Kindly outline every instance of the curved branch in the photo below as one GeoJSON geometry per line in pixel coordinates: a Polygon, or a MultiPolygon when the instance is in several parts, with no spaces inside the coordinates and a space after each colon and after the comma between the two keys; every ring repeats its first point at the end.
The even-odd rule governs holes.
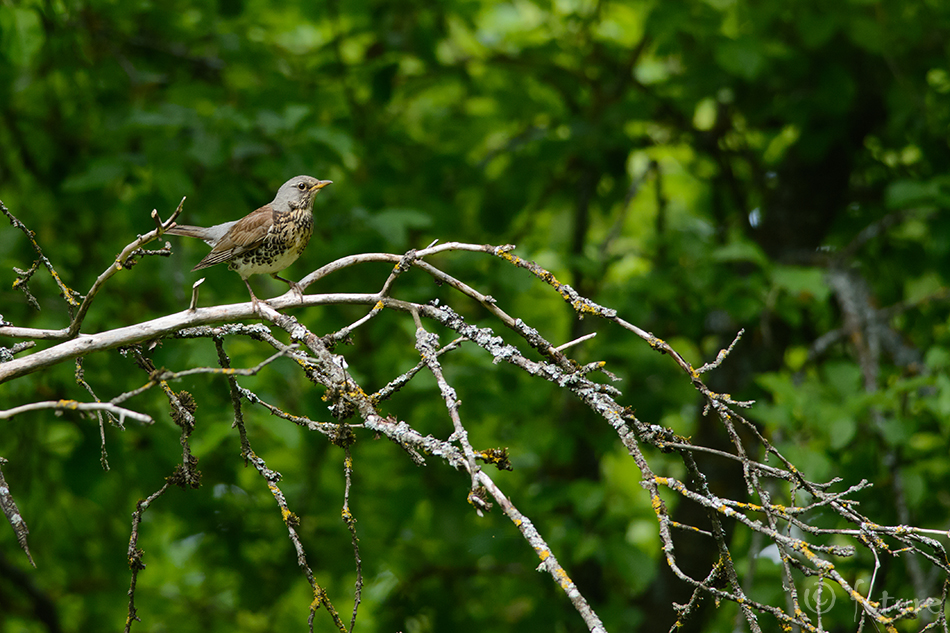
{"type": "Polygon", "coordinates": [[[8,419],[24,412],[47,409],[82,411],[104,411],[111,413],[119,418],[121,426],[125,418],[131,418],[146,424],[152,424],[155,420],[150,416],[127,409],[108,402],[91,402],[85,403],[72,400],[49,401],[35,402],[5,410],[0,410],[0,419],[8,419]]]}

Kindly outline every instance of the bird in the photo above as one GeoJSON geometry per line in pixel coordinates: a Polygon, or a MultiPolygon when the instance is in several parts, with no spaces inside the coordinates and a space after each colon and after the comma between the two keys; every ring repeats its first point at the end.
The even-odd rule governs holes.
{"type": "Polygon", "coordinates": [[[277,273],[285,269],[297,259],[308,244],[313,232],[313,204],[316,193],[333,182],[302,175],[290,179],[280,187],[273,201],[259,208],[238,220],[207,227],[176,224],[166,230],[168,234],[202,239],[213,248],[194,268],[193,272],[227,261],[228,269],[238,273],[248,288],[255,313],[260,313],[259,302],[248,280],[253,274],[267,274],[288,284],[302,302],[303,296],[302,290],[296,282],[280,277],[277,273]]]}

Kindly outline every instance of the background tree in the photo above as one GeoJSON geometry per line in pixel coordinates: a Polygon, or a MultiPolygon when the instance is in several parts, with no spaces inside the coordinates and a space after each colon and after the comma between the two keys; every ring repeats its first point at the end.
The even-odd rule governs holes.
{"type": "MultiPolygon", "coordinates": [[[[345,254],[422,248],[434,240],[511,244],[587,296],[668,342],[695,366],[712,359],[744,327],[746,337],[707,382],[713,390],[759,401],[748,417],[811,480],[872,481],[875,487],[860,492],[861,513],[880,523],[947,529],[950,386],[945,286],[948,273],[948,8],[933,2],[632,2],[280,3],[223,1],[185,3],[25,2],[0,4],[0,200],[34,231],[69,288],[85,291],[135,234],[153,229],[146,210],[168,214],[185,195],[185,221],[202,225],[236,218],[266,201],[289,176],[305,172],[337,183],[322,196],[315,242],[288,273],[297,277],[345,254]]],[[[692,589],[672,575],[662,556],[649,497],[616,435],[575,399],[512,369],[463,354],[447,367],[478,445],[508,445],[514,467],[504,488],[547,534],[551,547],[609,629],[668,630],[692,589]]],[[[2,424],[3,472],[29,525],[37,572],[25,572],[13,532],[0,530],[0,605],[7,621],[40,630],[35,604],[56,605],[47,630],[122,626],[130,512],[167,477],[181,450],[164,395],[148,392],[136,404],[153,412],[160,425],[107,432],[109,472],[101,471],[98,425],[78,414],[29,413],[2,424]]],[[[444,467],[416,469],[388,443],[360,441],[353,449],[359,469],[349,502],[358,512],[366,585],[359,623],[370,630],[581,626],[574,609],[554,584],[533,574],[535,560],[498,511],[477,520],[444,467]]],[[[197,394],[208,423],[190,439],[205,478],[199,491],[180,492],[144,516],[148,570],[139,577],[138,603],[150,627],[251,630],[299,626],[310,597],[269,499],[250,470],[237,464],[229,391],[220,377],[199,375],[174,385],[197,394]]],[[[276,471],[299,473],[284,489],[308,543],[324,543],[316,572],[325,588],[352,586],[353,563],[348,534],[336,515],[344,473],[334,446],[265,417],[249,423],[256,449],[276,471]]],[[[675,365],[638,339],[610,335],[587,341],[573,352],[579,362],[605,360],[642,421],[670,428],[704,446],[729,446],[724,429],[701,415],[703,403],[675,365]]],[[[176,243],[169,259],[146,258],[132,273],[113,277],[82,329],[94,333],[187,308],[201,244],[176,243]]],[[[592,328],[530,274],[512,274],[488,257],[446,258],[444,267],[559,344],[592,328]]],[[[358,382],[378,388],[415,364],[411,321],[382,312],[343,351],[358,382]]],[[[327,420],[326,406],[297,374],[275,361],[266,374],[238,379],[241,385],[311,419],[327,420]]],[[[37,272],[28,284],[42,311],[9,286],[0,296],[0,314],[14,324],[57,329],[67,325],[53,280],[37,272]]],[[[85,398],[69,363],[0,386],[3,409],[39,399],[85,398]]],[[[875,582],[892,595],[909,586],[917,598],[939,594],[944,577],[909,556],[882,560],[875,582]]],[[[757,555],[763,544],[739,529],[729,533],[752,596],[777,601],[780,567],[757,555]]],[[[146,379],[131,359],[113,353],[85,361],[85,379],[103,399],[136,388],[146,379]]],[[[415,380],[386,407],[397,419],[432,420],[422,432],[446,436],[435,380],[415,380]]],[[[201,340],[149,351],[156,367],[213,366],[216,350],[201,340]]],[[[366,314],[364,307],[340,306],[293,313],[316,333],[334,332],[366,314]]],[[[310,292],[376,290],[391,272],[388,263],[372,279],[364,266],[319,282],[310,292]]],[[[21,231],[0,228],[0,270],[27,269],[36,256],[21,231]]],[[[245,290],[233,273],[214,270],[201,290],[203,305],[245,301],[245,290]]],[[[711,489],[729,499],[744,495],[742,471],[696,457],[711,489]]],[[[677,535],[678,559],[690,573],[709,569],[716,554],[703,539],[677,535]]],[[[708,604],[691,622],[704,630],[731,630],[738,609],[708,604]]],[[[401,292],[428,301],[431,278],[411,273],[400,278],[401,292]]],[[[672,518],[694,526],[703,508],[668,495],[672,518]]],[[[237,342],[227,350],[235,368],[263,361],[258,348],[237,342]]],[[[856,583],[874,564],[865,553],[842,565],[856,583]]],[[[474,301],[461,314],[480,326],[490,320],[474,301]]],[[[840,608],[825,616],[851,627],[852,611],[840,608]]]]}

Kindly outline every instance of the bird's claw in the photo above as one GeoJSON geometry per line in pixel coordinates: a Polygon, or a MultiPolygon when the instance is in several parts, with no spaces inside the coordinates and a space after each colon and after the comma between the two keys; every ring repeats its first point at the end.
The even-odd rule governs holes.
{"type": "Polygon", "coordinates": [[[303,289],[295,282],[290,281],[289,284],[291,290],[297,298],[299,303],[303,303],[303,289]]]}

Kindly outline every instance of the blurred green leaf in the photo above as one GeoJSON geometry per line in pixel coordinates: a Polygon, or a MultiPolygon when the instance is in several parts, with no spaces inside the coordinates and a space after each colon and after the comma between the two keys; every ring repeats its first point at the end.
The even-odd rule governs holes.
{"type": "Polygon", "coordinates": [[[898,180],[888,185],[885,196],[886,205],[891,209],[904,209],[908,207],[927,204],[933,204],[939,198],[946,200],[946,194],[942,194],[942,183],[936,180],[923,181],[911,180],[898,180]]]}
{"type": "Polygon", "coordinates": [[[774,284],[796,298],[812,300],[819,302],[825,301],[830,293],[830,289],[825,281],[825,273],[821,269],[786,266],[776,266],[771,273],[771,278],[774,284]]]}
{"type": "Polygon", "coordinates": [[[15,67],[30,67],[45,42],[45,38],[38,10],[24,7],[8,6],[0,13],[0,46],[4,55],[15,67]]]}
{"type": "Polygon", "coordinates": [[[91,162],[85,170],[66,179],[62,184],[63,190],[69,192],[77,192],[97,190],[115,183],[125,176],[127,165],[114,158],[103,158],[91,162]]]}
{"type": "Polygon", "coordinates": [[[753,80],[766,68],[766,61],[760,42],[748,37],[742,37],[736,40],[726,40],[716,51],[716,60],[724,69],[747,80],[753,80]]]}
{"type": "Polygon", "coordinates": [[[758,246],[753,243],[746,241],[734,241],[714,250],[711,254],[715,261],[724,262],[732,262],[747,261],[761,267],[765,267],[768,261],[768,259],[758,246]]]}
{"type": "MultiPolygon", "coordinates": [[[[365,226],[377,232],[391,245],[397,248],[408,248],[408,234],[412,230],[429,228],[432,224],[431,218],[423,212],[412,209],[402,209],[390,208],[375,213],[362,215],[365,226]]],[[[426,244],[412,245],[421,249],[426,244]]]]}

